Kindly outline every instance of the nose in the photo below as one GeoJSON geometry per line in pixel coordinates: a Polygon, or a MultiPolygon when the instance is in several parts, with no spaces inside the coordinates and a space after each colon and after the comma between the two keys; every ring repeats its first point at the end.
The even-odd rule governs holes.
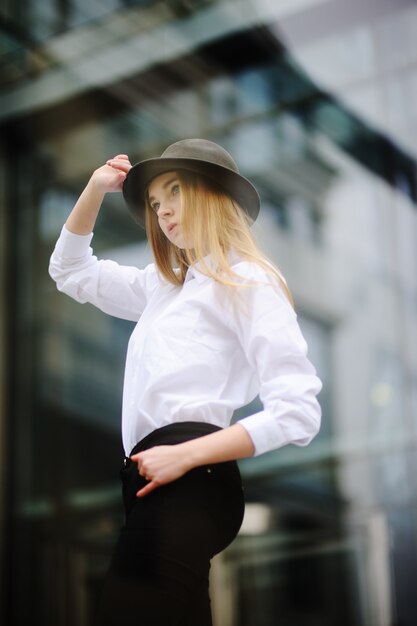
{"type": "Polygon", "coordinates": [[[169,216],[173,214],[173,208],[168,200],[164,202],[161,202],[159,207],[157,211],[157,216],[160,217],[165,217],[169,216]]]}

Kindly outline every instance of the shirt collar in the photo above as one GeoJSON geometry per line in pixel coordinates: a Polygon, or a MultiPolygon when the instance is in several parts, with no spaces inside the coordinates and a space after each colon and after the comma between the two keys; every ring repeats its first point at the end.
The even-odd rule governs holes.
{"type": "MultiPolygon", "coordinates": [[[[208,280],[213,280],[204,274],[199,268],[202,264],[198,262],[190,266],[187,271],[184,283],[185,283],[194,278],[196,279],[198,283],[202,283],[208,280]]],[[[236,263],[240,260],[235,250],[232,250],[227,254],[230,265],[234,265],[236,263]]],[[[215,270],[216,265],[214,260],[210,254],[204,257],[204,261],[210,269],[215,270]]]]}
{"type": "MultiPolygon", "coordinates": [[[[194,278],[196,279],[198,283],[202,283],[210,278],[203,273],[199,269],[200,263],[196,263],[188,268],[185,279],[184,284],[194,278]]],[[[214,264],[209,254],[205,259],[205,261],[210,268],[213,268],[214,264]]]]}

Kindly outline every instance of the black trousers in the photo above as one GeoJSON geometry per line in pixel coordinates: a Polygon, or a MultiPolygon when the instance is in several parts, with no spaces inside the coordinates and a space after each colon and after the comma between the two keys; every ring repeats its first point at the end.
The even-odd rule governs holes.
{"type": "MultiPolygon", "coordinates": [[[[147,496],[138,499],[136,492],[147,483],[138,473],[136,464],[125,458],[125,465],[121,471],[126,519],[119,538],[105,583],[96,623],[101,626],[119,626],[126,623],[133,623],[137,626],[212,626],[208,584],[210,559],[230,544],[241,526],[244,510],[243,490],[238,466],[234,461],[195,468],[179,479],[156,489],[147,496]]],[[[134,448],[131,454],[159,445],[176,444],[219,430],[217,426],[192,421],[165,426],[151,433],[134,448]]]]}

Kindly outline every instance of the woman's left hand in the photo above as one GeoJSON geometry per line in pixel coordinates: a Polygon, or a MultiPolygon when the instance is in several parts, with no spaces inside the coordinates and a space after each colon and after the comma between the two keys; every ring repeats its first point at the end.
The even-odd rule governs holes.
{"type": "Polygon", "coordinates": [[[157,446],[131,456],[131,460],[138,464],[138,473],[149,481],[147,485],[137,492],[137,496],[141,497],[145,496],[158,487],[173,481],[184,475],[190,468],[185,461],[184,455],[181,451],[181,444],[169,445],[157,446]]]}
{"type": "Polygon", "coordinates": [[[252,456],[255,450],[252,440],[243,426],[238,423],[216,432],[173,445],[156,446],[130,457],[138,466],[138,473],[149,481],[147,485],[136,493],[139,497],[145,496],[156,488],[179,478],[192,469],[196,467],[252,456]]]}

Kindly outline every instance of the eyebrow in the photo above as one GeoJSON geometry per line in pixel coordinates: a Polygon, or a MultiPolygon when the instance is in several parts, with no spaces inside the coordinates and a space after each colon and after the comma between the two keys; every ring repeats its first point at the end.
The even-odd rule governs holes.
{"type": "MultiPolygon", "coordinates": [[[[165,190],[166,188],[174,182],[179,180],[177,175],[175,175],[163,184],[162,188],[165,190]]],[[[153,196],[148,196],[148,201],[150,202],[156,198],[153,196]]]]}

